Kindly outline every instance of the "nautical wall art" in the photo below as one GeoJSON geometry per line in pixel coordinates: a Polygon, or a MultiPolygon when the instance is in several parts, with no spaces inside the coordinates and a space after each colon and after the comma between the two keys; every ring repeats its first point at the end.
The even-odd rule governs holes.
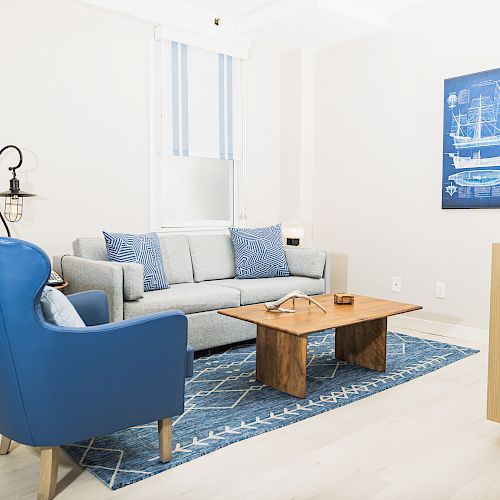
{"type": "Polygon", "coordinates": [[[445,80],[444,89],[444,128],[443,151],[442,208],[500,208],[500,125],[499,121],[500,99],[500,68],[445,80]]]}

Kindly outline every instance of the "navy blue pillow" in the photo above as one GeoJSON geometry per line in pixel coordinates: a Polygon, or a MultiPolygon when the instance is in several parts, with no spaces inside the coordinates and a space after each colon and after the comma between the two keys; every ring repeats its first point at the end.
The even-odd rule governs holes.
{"type": "Polygon", "coordinates": [[[144,291],[160,290],[169,288],[169,284],[164,269],[163,261],[159,239],[156,233],[136,234],[109,233],[102,231],[106,242],[109,259],[115,262],[143,264],[144,270],[144,291]]]}
{"type": "Polygon", "coordinates": [[[268,227],[251,229],[245,228],[229,228],[229,230],[234,249],[235,257],[236,278],[242,279],[257,278],[282,277],[290,275],[282,242],[281,235],[281,224],[268,227]]]}

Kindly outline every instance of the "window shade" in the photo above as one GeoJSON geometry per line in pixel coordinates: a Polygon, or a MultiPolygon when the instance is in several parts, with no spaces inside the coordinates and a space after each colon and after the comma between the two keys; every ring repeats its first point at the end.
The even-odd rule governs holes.
{"type": "Polygon", "coordinates": [[[163,81],[167,88],[164,94],[164,109],[166,113],[165,128],[164,132],[167,138],[167,152],[174,156],[189,156],[241,160],[242,138],[242,109],[241,60],[225,54],[213,52],[173,41],[166,41],[166,48],[163,52],[162,61],[165,66],[163,81]]]}

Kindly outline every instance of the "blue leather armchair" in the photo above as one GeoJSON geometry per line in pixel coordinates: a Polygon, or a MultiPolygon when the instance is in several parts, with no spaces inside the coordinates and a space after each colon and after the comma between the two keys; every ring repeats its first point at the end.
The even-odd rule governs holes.
{"type": "Polygon", "coordinates": [[[68,296],[86,324],[87,328],[69,328],[52,325],[44,320],[39,303],[41,292],[49,276],[50,264],[48,257],[40,248],[28,242],[0,237],[0,432],[2,436],[0,454],[7,454],[11,440],[28,445],[42,447],[42,462],[39,489],[39,500],[54,497],[57,474],[57,460],[58,446],[110,433],[132,426],[158,420],[159,427],[160,460],[169,461],[171,457],[171,417],[184,413],[184,377],[192,371],[192,352],[187,346],[187,318],[181,311],[170,311],[108,324],[108,308],[105,294],[96,290],[68,296]]]}

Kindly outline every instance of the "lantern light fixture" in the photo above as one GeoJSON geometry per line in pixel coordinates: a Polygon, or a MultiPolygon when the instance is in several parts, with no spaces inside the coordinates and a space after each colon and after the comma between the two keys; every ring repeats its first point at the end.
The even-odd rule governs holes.
{"type": "Polygon", "coordinates": [[[32,197],[37,195],[20,190],[19,180],[16,175],[16,170],[23,164],[23,156],[21,151],[17,146],[11,145],[7,145],[0,150],[0,157],[6,149],[13,148],[18,152],[19,158],[19,163],[15,166],[9,167],[9,171],[12,171],[13,176],[10,180],[10,188],[6,191],[0,192],[0,197],[5,198],[4,217],[0,211],[0,217],[6,230],[8,236],[11,236],[10,231],[6,222],[5,219],[13,223],[20,221],[23,214],[23,201],[25,197],[32,197]]]}

